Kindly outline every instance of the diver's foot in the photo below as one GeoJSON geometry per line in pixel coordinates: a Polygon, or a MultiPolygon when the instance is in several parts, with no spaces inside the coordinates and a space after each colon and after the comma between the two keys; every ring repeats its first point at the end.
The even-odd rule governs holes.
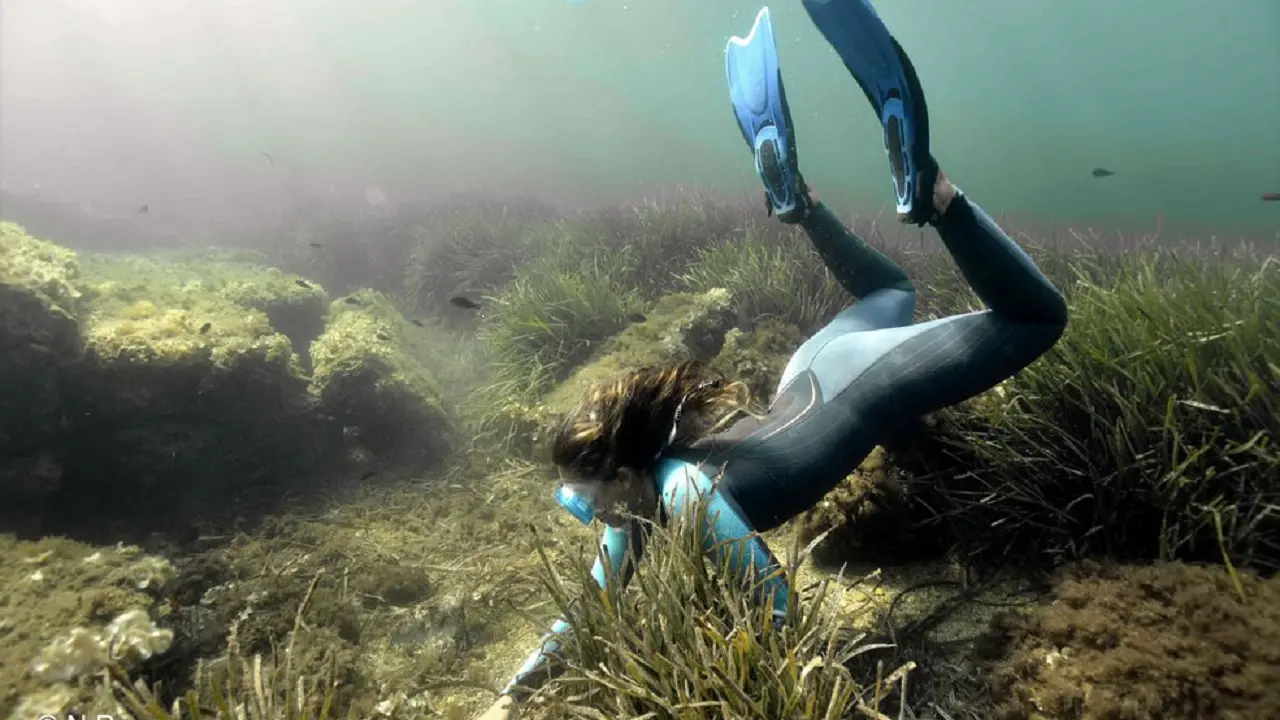
{"type": "Polygon", "coordinates": [[[927,185],[929,178],[923,171],[917,175],[917,187],[921,188],[912,213],[898,213],[899,222],[919,225],[934,224],[944,215],[952,202],[960,193],[958,187],[954,185],[934,163],[932,186],[927,185]]]}
{"type": "Polygon", "coordinates": [[[779,147],[777,135],[762,135],[755,144],[756,169],[765,187],[766,210],[771,215],[775,215],[785,223],[798,223],[806,218],[812,205],[805,183],[799,172],[792,167],[795,161],[789,162],[786,153],[779,147]]]}

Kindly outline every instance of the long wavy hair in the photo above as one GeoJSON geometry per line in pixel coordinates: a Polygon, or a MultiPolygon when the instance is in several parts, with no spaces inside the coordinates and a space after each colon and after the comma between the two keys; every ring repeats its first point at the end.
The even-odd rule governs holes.
{"type": "Polygon", "coordinates": [[[702,436],[718,431],[741,413],[749,413],[750,394],[745,384],[729,381],[720,373],[697,361],[688,361],[673,365],[647,367],[596,385],[585,392],[577,407],[557,422],[549,434],[551,461],[560,468],[581,477],[610,479],[620,467],[646,472],[669,447],[687,445],[702,436]]]}

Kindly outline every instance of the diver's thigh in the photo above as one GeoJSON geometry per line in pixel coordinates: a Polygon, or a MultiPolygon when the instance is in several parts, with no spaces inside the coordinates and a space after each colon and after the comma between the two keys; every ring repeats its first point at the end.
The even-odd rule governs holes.
{"type": "Polygon", "coordinates": [[[933,323],[919,324],[865,331],[827,334],[827,327],[798,350],[784,372],[782,386],[791,377],[806,369],[813,372],[819,386],[823,402],[828,402],[848,388],[874,364],[908,341],[926,332],[933,323]]]}
{"type": "MultiPolygon", "coordinates": [[[[801,370],[812,368],[815,360],[821,353],[826,358],[838,357],[839,353],[848,351],[851,345],[856,347],[856,340],[842,341],[831,351],[826,350],[830,344],[838,338],[867,334],[895,328],[910,327],[914,306],[914,294],[895,290],[891,292],[879,292],[871,294],[843,310],[825,326],[802,344],[792,356],[785,367],[775,391],[775,395],[793,379],[801,370]]],[[[880,346],[876,341],[870,341],[873,346],[880,346]]]]}

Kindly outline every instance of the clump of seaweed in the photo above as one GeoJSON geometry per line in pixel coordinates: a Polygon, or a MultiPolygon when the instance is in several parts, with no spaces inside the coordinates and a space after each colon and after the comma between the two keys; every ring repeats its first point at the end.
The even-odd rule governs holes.
{"type": "Polygon", "coordinates": [[[967,538],[968,552],[993,557],[1027,551],[1060,560],[1100,554],[1131,558],[1219,560],[1270,569],[1279,568],[1280,458],[1273,447],[1280,430],[1280,316],[1273,301],[1280,289],[1280,266],[1272,260],[1254,262],[1163,252],[1111,260],[1111,267],[1080,265],[1071,297],[1071,324],[1063,338],[1046,356],[989,395],[940,414],[933,438],[943,444],[931,457],[895,454],[895,459],[917,471],[921,500],[948,525],[951,538],[967,538]],[[1090,277],[1114,276],[1110,284],[1096,284],[1090,277]]]}
{"type": "MultiPolygon", "coordinates": [[[[619,280],[641,292],[647,299],[681,289],[680,276],[706,248],[740,237],[755,217],[763,215],[758,208],[745,208],[739,203],[719,201],[696,192],[682,195],[671,202],[646,201],[632,206],[601,210],[584,221],[578,220],[579,234],[595,238],[620,259],[619,280]]],[[[723,287],[713,283],[710,287],[723,287]]]]}
{"type": "Polygon", "coordinates": [[[733,295],[740,326],[749,329],[759,322],[771,319],[783,321],[806,333],[812,333],[852,300],[833,278],[800,231],[775,232],[757,223],[747,223],[741,232],[705,249],[690,268],[682,274],[682,281],[688,289],[702,292],[714,287],[726,287],[733,295]]]}
{"type": "Polygon", "coordinates": [[[569,371],[589,358],[600,343],[616,334],[629,324],[628,317],[641,309],[640,299],[634,291],[623,286],[612,272],[612,265],[603,257],[579,264],[564,263],[559,257],[551,256],[534,262],[490,300],[491,311],[481,325],[480,335],[493,348],[495,369],[509,396],[526,397],[546,391],[554,382],[564,379],[569,371]]]}
{"type": "Polygon", "coordinates": [[[549,220],[549,209],[536,206],[517,206],[504,203],[500,208],[442,208],[426,223],[415,228],[416,240],[405,271],[403,293],[407,306],[415,310],[446,311],[448,298],[460,294],[492,292],[510,280],[519,264],[530,255],[528,237],[538,224],[549,220]]]}
{"type": "MultiPolygon", "coordinates": [[[[834,588],[831,579],[822,580],[811,595],[789,604],[786,623],[774,625],[772,604],[759,602],[764,590],[760,580],[743,580],[725,563],[740,550],[726,544],[704,554],[705,505],[674,518],[670,525],[651,529],[645,554],[627,590],[611,580],[601,591],[591,577],[588,558],[570,559],[564,568],[557,567],[541,549],[548,591],[571,628],[553,665],[560,672],[529,700],[538,717],[815,718],[844,718],[855,712],[869,718],[884,718],[883,710],[904,701],[910,664],[887,671],[880,665],[872,677],[854,671],[855,659],[865,667],[869,655],[893,646],[868,641],[865,634],[852,632],[839,621],[839,603],[827,602],[834,588]]],[[[786,573],[791,577],[808,552],[800,548],[790,554],[786,573]]]]}
{"type": "Polygon", "coordinates": [[[1061,570],[1050,601],[1029,611],[1002,615],[994,624],[992,681],[999,695],[1006,698],[1000,717],[1019,720],[1048,717],[1064,720],[1091,718],[1194,720],[1205,718],[1259,718],[1280,716],[1280,581],[1244,573],[1234,578],[1221,568],[1169,563],[1138,567],[1089,563],[1061,570]]]}

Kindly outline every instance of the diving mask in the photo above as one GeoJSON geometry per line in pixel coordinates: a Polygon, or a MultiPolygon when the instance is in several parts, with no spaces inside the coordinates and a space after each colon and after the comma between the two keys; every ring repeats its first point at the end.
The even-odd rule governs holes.
{"type": "Polygon", "coordinates": [[[586,486],[576,483],[567,483],[560,486],[556,492],[556,499],[559,505],[585,525],[589,525],[595,517],[595,500],[586,486]]]}

